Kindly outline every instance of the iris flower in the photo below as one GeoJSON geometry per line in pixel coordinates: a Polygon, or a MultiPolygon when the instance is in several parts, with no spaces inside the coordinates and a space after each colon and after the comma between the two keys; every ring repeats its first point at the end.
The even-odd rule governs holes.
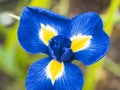
{"type": "Polygon", "coordinates": [[[82,90],[82,89],[84,82],[83,76],[82,72],[79,67],[72,63],[73,60],[77,60],[81,62],[85,65],[90,65],[96,62],[102,58],[107,52],[109,47],[109,38],[103,29],[103,24],[101,19],[99,15],[94,12],[88,12],[81,14],[78,15],[72,18],[68,18],[51,11],[42,8],[36,7],[25,7],[22,11],[20,18],[20,21],[18,29],[18,38],[19,42],[25,51],[26,51],[33,54],[44,53],[48,55],[48,57],[42,59],[37,61],[32,64],[29,70],[26,78],[25,85],[27,90],[82,90]]]}

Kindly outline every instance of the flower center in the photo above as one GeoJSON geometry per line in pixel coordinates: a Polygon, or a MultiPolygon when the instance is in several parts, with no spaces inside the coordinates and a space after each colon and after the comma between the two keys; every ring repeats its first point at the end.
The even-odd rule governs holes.
{"type": "Polygon", "coordinates": [[[49,53],[51,58],[54,59],[55,59],[61,62],[61,61],[65,61],[63,62],[68,61],[72,60],[72,57],[73,53],[70,47],[71,47],[71,40],[66,38],[67,37],[61,36],[63,35],[59,35],[54,37],[49,41],[49,53]]]}

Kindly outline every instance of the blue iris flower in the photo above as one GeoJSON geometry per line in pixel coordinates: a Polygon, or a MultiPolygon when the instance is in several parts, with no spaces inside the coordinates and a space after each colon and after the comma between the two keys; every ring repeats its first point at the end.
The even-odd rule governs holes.
{"type": "Polygon", "coordinates": [[[81,71],[76,65],[72,63],[73,60],[77,60],[82,62],[82,63],[86,65],[90,65],[96,62],[102,58],[107,52],[109,48],[110,43],[109,38],[105,32],[104,33],[102,21],[99,15],[93,12],[85,12],[87,13],[80,14],[72,18],[71,19],[58,14],[42,8],[34,7],[25,7],[22,12],[20,17],[20,21],[18,31],[18,39],[21,45],[25,50],[26,51],[33,54],[44,53],[48,55],[49,56],[40,60],[39,60],[32,64],[28,72],[26,79],[25,85],[27,90],[82,90],[83,85],[84,81],[82,72],[81,71]]]}

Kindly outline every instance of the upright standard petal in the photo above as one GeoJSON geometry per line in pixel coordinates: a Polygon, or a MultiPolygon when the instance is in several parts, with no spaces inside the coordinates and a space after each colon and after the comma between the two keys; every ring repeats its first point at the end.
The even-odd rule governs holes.
{"type": "Polygon", "coordinates": [[[38,61],[32,64],[29,70],[26,80],[25,84],[26,86],[26,90],[53,90],[53,86],[50,79],[48,77],[47,79],[46,71],[46,67],[49,63],[50,62],[50,58],[45,58],[43,59],[38,61]]]}
{"type": "Polygon", "coordinates": [[[56,81],[54,85],[55,90],[82,90],[83,85],[84,81],[82,73],[80,69],[75,65],[71,63],[64,63],[64,72],[62,76],[58,79],[56,81]]]}
{"type": "Polygon", "coordinates": [[[18,30],[18,39],[23,48],[27,51],[31,53],[47,53],[48,55],[48,47],[47,49],[48,42],[51,38],[58,34],[63,35],[64,35],[68,36],[69,34],[68,29],[69,31],[68,27],[70,22],[70,19],[67,18],[58,14],[45,9],[40,8],[36,7],[25,7],[22,12],[22,13],[20,17],[20,22],[18,30]]]}
{"type": "Polygon", "coordinates": [[[93,12],[86,12],[88,13],[81,14],[73,18],[72,19],[73,27],[71,31],[71,37],[72,45],[71,47],[74,53],[74,59],[80,60],[82,62],[86,65],[90,65],[90,64],[94,63],[100,59],[105,55],[108,50],[110,43],[109,38],[105,32],[103,30],[103,26],[102,21],[99,15],[93,12]]]}

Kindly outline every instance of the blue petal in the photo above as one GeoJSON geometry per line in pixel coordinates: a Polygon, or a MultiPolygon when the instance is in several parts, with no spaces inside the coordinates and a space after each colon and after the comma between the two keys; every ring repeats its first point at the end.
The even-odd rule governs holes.
{"type": "Polygon", "coordinates": [[[73,35],[76,35],[80,33],[83,35],[91,35],[92,37],[91,41],[90,39],[90,43],[89,47],[83,50],[79,51],[75,53],[74,54],[74,59],[80,60],[80,61],[86,65],[88,65],[92,64],[96,62],[100,59],[106,54],[108,50],[110,45],[110,41],[108,36],[107,35],[103,30],[103,28],[102,21],[98,14],[91,12],[87,12],[89,13],[85,13],[81,15],[79,15],[73,18],[74,28],[73,28],[74,30],[73,35]]]}
{"type": "Polygon", "coordinates": [[[64,63],[64,72],[62,76],[63,77],[61,77],[55,81],[55,82],[54,86],[55,90],[82,90],[83,85],[84,81],[82,73],[80,69],[75,65],[71,63],[64,63]]]}
{"type": "Polygon", "coordinates": [[[94,34],[94,32],[98,31],[96,32],[103,30],[103,26],[102,21],[100,17],[97,13],[93,12],[88,12],[86,13],[80,14],[72,18],[72,24],[73,24],[71,32],[71,37],[79,34],[86,35],[90,35],[94,34]]]}
{"type": "Polygon", "coordinates": [[[43,59],[38,61],[32,64],[29,70],[26,80],[25,84],[26,86],[26,90],[53,90],[53,87],[51,82],[50,79],[47,78],[45,71],[46,67],[50,61],[50,58],[45,58],[43,59]]]}
{"type": "Polygon", "coordinates": [[[93,36],[93,40],[92,38],[91,43],[89,47],[84,50],[76,52],[75,54],[74,52],[74,59],[79,60],[86,65],[89,65],[94,63],[101,59],[104,55],[105,57],[105,55],[108,51],[110,44],[109,37],[103,32],[97,32],[99,33],[95,33],[93,36]]]}
{"type": "Polygon", "coordinates": [[[23,48],[28,52],[33,53],[47,53],[48,55],[48,50],[47,46],[43,43],[39,36],[39,32],[41,29],[40,23],[41,24],[48,25],[54,28],[58,33],[58,34],[62,35],[66,35],[66,38],[69,34],[68,29],[69,22],[70,24],[70,19],[69,19],[58,14],[45,9],[34,7],[25,7],[22,12],[21,16],[20,17],[20,22],[18,30],[18,39],[23,48]]]}

